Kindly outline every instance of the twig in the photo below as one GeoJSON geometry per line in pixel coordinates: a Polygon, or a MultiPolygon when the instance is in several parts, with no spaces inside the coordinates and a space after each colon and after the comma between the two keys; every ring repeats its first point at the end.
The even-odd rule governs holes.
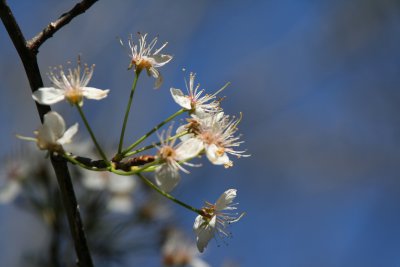
{"type": "MultiPolygon", "coordinates": [[[[61,196],[66,212],[70,228],[71,234],[73,238],[78,261],[78,266],[85,267],[92,267],[93,265],[90,253],[88,247],[78,206],[70,175],[64,158],[52,156],[51,160],[58,182],[61,196]]],[[[40,38],[36,45],[32,47],[28,45],[24,36],[10,9],[5,0],[0,0],[0,17],[22,61],[32,92],[36,91],[38,88],[43,87],[43,83],[38,65],[36,56],[38,47],[57,30],[70,21],[73,17],[82,13],[86,10],[81,8],[82,12],[66,15],[68,18],[56,28],[40,38]]],[[[51,110],[49,106],[42,105],[35,103],[42,123],[44,115],[51,110]]],[[[88,2],[89,7],[96,1],[82,1],[80,4],[88,2]]],[[[74,8],[79,9],[77,4],[74,8]]]]}
{"type": "Polygon", "coordinates": [[[27,46],[33,54],[37,54],[40,46],[56,32],[71,21],[75,17],[83,13],[93,5],[93,4],[99,0],[83,0],[77,4],[69,11],[61,15],[56,21],[52,22],[46,26],[43,30],[30,40],[27,42],[27,46]]]}

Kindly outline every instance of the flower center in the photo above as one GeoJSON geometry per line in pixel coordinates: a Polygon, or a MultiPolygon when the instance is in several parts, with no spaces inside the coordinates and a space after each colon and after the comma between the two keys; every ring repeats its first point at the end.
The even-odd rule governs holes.
{"type": "Polygon", "coordinates": [[[209,145],[214,144],[218,146],[219,143],[215,135],[212,133],[208,131],[204,131],[203,133],[202,131],[201,138],[203,141],[204,142],[209,145]]]}
{"type": "Polygon", "coordinates": [[[136,66],[136,70],[139,71],[143,70],[141,69],[145,69],[147,70],[151,68],[152,67],[152,63],[146,58],[142,57],[137,57],[139,58],[135,58],[132,60],[132,64],[136,66]]]}
{"type": "Polygon", "coordinates": [[[72,88],[65,91],[65,96],[66,98],[72,105],[81,103],[83,99],[83,95],[81,90],[78,88],[72,88]]]}
{"type": "Polygon", "coordinates": [[[219,157],[223,156],[225,152],[225,151],[224,147],[218,147],[217,152],[216,150],[216,155],[219,157]]]}
{"type": "Polygon", "coordinates": [[[201,210],[201,215],[208,220],[209,220],[215,215],[216,211],[216,206],[213,204],[206,202],[206,204],[201,210]]]}
{"type": "Polygon", "coordinates": [[[176,154],[175,150],[170,146],[165,146],[160,149],[159,154],[160,158],[167,161],[167,160],[175,158],[176,154]]]}

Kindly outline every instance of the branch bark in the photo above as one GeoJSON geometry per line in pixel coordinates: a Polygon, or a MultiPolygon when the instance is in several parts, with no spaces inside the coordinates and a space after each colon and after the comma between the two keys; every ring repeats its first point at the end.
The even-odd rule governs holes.
{"type": "MultiPolygon", "coordinates": [[[[83,1],[78,4],[70,11],[61,16],[55,27],[47,31],[43,31],[28,44],[11,10],[5,0],[0,0],[0,17],[19,55],[24,67],[30,86],[32,92],[36,91],[38,88],[43,87],[43,83],[37,61],[37,57],[38,47],[54,34],[58,30],[69,22],[76,16],[82,13],[93,4],[96,0],[83,1]]],[[[78,260],[77,265],[83,267],[92,267],[93,265],[84,230],[71,178],[66,162],[63,158],[55,156],[51,156],[51,160],[58,182],[61,196],[66,213],[78,260]]],[[[43,118],[45,114],[51,110],[49,106],[41,105],[37,103],[36,104],[40,119],[43,124],[43,118]]]]}
{"type": "Polygon", "coordinates": [[[28,49],[36,55],[40,46],[48,39],[52,37],[54,33],[55,33],[60,29],[67,24],[74,18],[79,15],[83,13],[93,5],[93,4],[99,0],[83,0],[77,4],[69,11],[61,15],[56,21],[52,22],[46,26],[43,30],[30,40],[27,43],[28,49]]]}

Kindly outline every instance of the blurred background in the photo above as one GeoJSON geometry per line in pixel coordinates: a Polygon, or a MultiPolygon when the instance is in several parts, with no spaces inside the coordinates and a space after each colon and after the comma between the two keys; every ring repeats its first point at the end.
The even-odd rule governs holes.
{"type": "MultiPolygon", "coordinates": [[[[50,84],[45,74],[49,67],[75,60],[80,53],[83,61],[97,66],[90,86],[111,90],[109,97],[100,102],[86,100],[85,109],[90,121],[100,140],[110,148],[116,147],[126,103],[133,77],[132,71],[126,71],[129,61],[126,50],[119,45],[118,36],[125,41],[130,33],[148,32],[150,37],[159,36],[160,43],[170,42],[163,52],[174,55],[174,60],[159,70],[164,74],[164,83],[160,90],[153,90],[154,79],[143,76],[139,82],[127,131],[127,142],[133,141],[178,108],[170,96],[169,87],[185,89],[184,80],[190,71],[195,72],[201,87],[213,92],[229,81],[232,85],[222,93],[227,98],[221,103],[226,113],[236,115],[243,111],[244,117],[239,127],[246,150],[253,156],[234,160],[234,168],[226,169],[203,162],[204,168],[193,168],[173,193],[177,197],[199,207],[206,201],[215,201],[222,192],[229,188],[237,188],[239,207],[247,216],[230,227],[233,237],[219,242],[211,241],[202,258],[212,266],[400,266],[400,98],[400,2],[396,0],[346,0],[324,1],[299,0],[237,1],[233,0],[201,1],[118,1],[100,1],[57,33],[40,48],[38,59],[46,86],[50,84]]],[[[19,148],[30,145],[14,138],[16,133],[30,136],[40,123],[21,62],[2,25],[0,29],[0,120],[1,124],[0,153],[3,158],[18,157],[19,148]]],[[[37,249],[47,238],[38,219],[12,205],[0,205],[0,266],[19,266],[22,252],[37,249]]],[[[76,1],[44,1],[8,1],[28,40],[74,5],[76,1]]],[[[173,205],[175,223],[193,239],[192,226],[195,214],[173,205]]],[[[52,107],[62,114],[68,125],[81,121],[76,111],[64,102],[52,107]]],[[[151,260],[138,266],[160,266],[160,259],[150,253],[151,260]]],[[[85,140],[88,135],[82,126],[77,139],[85,140]]],[[[132,255],[132,267],[137,265],[132,255]]]]}

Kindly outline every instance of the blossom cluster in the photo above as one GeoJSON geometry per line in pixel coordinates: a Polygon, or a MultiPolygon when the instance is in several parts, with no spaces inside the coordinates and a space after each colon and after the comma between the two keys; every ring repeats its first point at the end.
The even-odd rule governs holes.
{"type": "MultiPolygon", "coordinates": [[[[82,69],[79,59],[77,68],[65,70],[61,67],[53,70],[48,74],[53,86],[40,88],[32,96],[34,100],[41,104],[52,105],[64,100],[77,108],[88,131],[99,153],[102,157],[102,164],[88,163],[65,151],[63,145],[71,142],[78,129],[78,123],[67,129],[64,120],[61,115],[56,112],[50,112],[45,115],[43,124],[35,133],[35,138],[19,136],[24,139],[36,142],[39,149],[63,156],[72,163],[89,170],[85,182],[88,187],[97,188],[108,188],[117,192],[115,198],[109,205],[129,210],[129,204],[126,200],[124,190],[128,193],[136,186],[132,175],[138,175],[149,185],[165,196],[172,199],[170,193],[177,187],[181,179],[181,173],[189,173],[188,167],[198,167],[202,165],[191,162],[204,155],[211,164],[223,166],[227,168],[233,167],[233,158],[249,157],[245,150],[237,149],[243,142],[237,132],[241,117],[236,117],[225,114],[221,106],[221,99],[218,95],[227,87],[225,86],[210,95],[195,82],[196,76],[193,72],[189,74],[189,81],[185,80],[186,91],[175,88],[170,89],[171,97],[181,109],[171,117],[172,118],[184,113],[188,114],[185,124],[179,126],[174,133],[172,126],[158,134],[160,142],[136,150],[132,150],[160,127],[157,126],[147,134],[127,148],[123,149],[124,134],[134,90],[142,70],[146,70],[147,74],[156,79],[155,87],[159,89],[163,80],[159,68],[171,61],[172,55],[161,54],[167,43],[156,49],[157,37],[147,44],[146,40],[147,34],[139,34],[139,40],[138,44],[134,42],[132,36],[128,40],[130,63],[128,69],[133,69],[135,73],[135,79],[123,125],[118,150],[111,160],[106,156],[96,139],[94,133],[84,115],[82,107],[84,98],[96,100],[104,99],[110,91],[87,86],[93,75],[94,66],[89,68],[86,64],[82,69]],[[154,171],[155,185],[141,174],[154,171]],[[157,149],[153,155],[139,155],[138,153],[153,148],[157,149]]],[[[228,224],[238,221],[243,215],[235,212],[237,204],[233,202],[236,196],[237,189],[229,189],[222,194],[215,204],[208,203],[201,209],[192,209],[198,213],[193,226],[196,236],[198,251],[203,252],[209,241],[215,236],[224,237],[230,235],[226,228],[228,224]]],[[[170,121],[170,118],[162,122],[163,126],[170,121]]]]}

